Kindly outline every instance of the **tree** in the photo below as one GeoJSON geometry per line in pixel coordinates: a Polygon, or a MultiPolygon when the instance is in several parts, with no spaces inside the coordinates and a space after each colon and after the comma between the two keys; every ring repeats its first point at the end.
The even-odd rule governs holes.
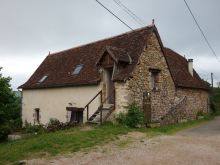
{"type": "Polygon", "coordinates": [[[220,88],[220,82],[217,82],[217,87],[220,88]]]}
{"type": "Polygon", "coordinates": [[[1,72],[2,68],[0,66],[0,141],[5,139],[10,132],[15,130],[21,127],[21,120],[20,111],[21,113],[20,103],[19,99],[16,97],[11,87],[10,82],[11,78],[9,77],[3,77],[2,73],[1,72]]]}

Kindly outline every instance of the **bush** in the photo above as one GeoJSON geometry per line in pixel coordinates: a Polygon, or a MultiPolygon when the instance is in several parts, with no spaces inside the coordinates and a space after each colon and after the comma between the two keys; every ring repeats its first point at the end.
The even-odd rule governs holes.
{"type": "Polygon", "coordinates": [[[127,113],[119,113],[116,117],[116,121],[121,124],[124,124],[131,128],[134,128],[142,126],[144,123],[144,114],[142,110],[136,103],[131,103],[133,104],[129,105],[127,109],[128,109],[127,113]]]}
{"type": "Polygon", "coordinates": [[[115,118],[116,118],[116,121],[120,124],[125,124],[126,122],[126,117],[127,115],[125,113],[121,112],[117,114],[115,118]]]}
{"type": "Polygon", "coordinates": [[[63,128],[63,124],[57,119],[53,118],[52,117],[46,127],[48,129],[46,130],[50,132],[51,131],[55,131],[63,128]]]}
{"type": "Polygon", "coordinates": [[[31,123],[25,122],[24,131],[26,133],[42,133],[46,131],[46,130],[43,125],[32,125],[31,123]]]}
{"type": "Polygon", "coordinates": [[[216,113],[217,109],[214,101],[212,99],[211,101],[211,105],[210,106],[213,113],[216,113]]]}
{"type": "Polygon", "coordinates": [[[7,125],[3,125],[1,126],[0,127],[0,142],[3,141],[7,140],[7,137],[10,132],[10,127],[7,125]]]}
{"type": "Polygon", "coordinates": [[[15,131],[21,128],[21,107],[20,98],[16,97],[15,94],[12,89],[10,83],[11,78],[9,77],[4,77],[1,72],[1,68],[2,69],[0,66],[0,141],[5,140],[7,136],[7,134],[13,131],[15,131]]]}

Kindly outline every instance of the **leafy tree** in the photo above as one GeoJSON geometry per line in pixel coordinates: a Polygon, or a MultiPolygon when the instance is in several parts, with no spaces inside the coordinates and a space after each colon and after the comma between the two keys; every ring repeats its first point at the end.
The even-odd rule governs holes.
{"type": "Polygon", "coordinates": [[[202,79],[202,80],[207,87],[211,88],[211,84],[206,80],[202,79]]]}
{"type": "MultiPolygon", "coordinates": [[[[11,87],[10,82],[11,78],[9,77],[3,77],[2,73],[0,73],[0,141],[4,140],[10,132],[15,130],[21,127],[21,115],[20,101],[15,95],[11,87]]],[[[3,68],[0,68],[0,72],[1,70],[3,68]]]]}
{"type": "Polygon", "coordinates": [[[220,82],[217,82],[217,87],[220,88],[220,82]]]}

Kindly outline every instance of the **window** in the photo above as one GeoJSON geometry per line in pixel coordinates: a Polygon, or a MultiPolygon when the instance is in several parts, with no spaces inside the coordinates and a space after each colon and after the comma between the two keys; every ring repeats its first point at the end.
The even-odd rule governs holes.
{"type": "Polygon", "coordinates": [[[151,79],[152,89],[157,89],[158,77],[158,73],[153,73],[152,71],[151,75],[151,79]]]}
{"type": "Polygon", "coordinates": [[[153,90],[159,89],[158,88],[159,78],[159,74],[160,70],[156,69],[152,69],[148,70],[151,72],[151,86],[153,90]]]}
{"type": "Polygon", "coordinates": [[[72,75],[78,75],[80,72],[83,66],[84,65],[79,64],[81,65],[76,65],[76,66],[73,72],[72,71],[72,75]]]}
{"type": "Polygon", "coordinates": [[[40,121],[40,109],[39,108],[35,108],[34,119],[34,123],[38,123],[39,125],[40,121]]]}
{"type": "Polygon", "coordinates": [[[39,83],[41,83],[45,81],[48,77],[48,75],[44,75],[38,82],[39,83]]]}

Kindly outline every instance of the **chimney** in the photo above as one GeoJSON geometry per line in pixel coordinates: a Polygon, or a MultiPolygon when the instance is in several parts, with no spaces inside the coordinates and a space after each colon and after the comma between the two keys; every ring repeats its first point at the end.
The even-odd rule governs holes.
{"type": "Polygon", "coordinates": [[[156,20],[152,19],[152,25],[155,25],[155,21],[156,20]]]}
{"type": "Polygon", "coordinates": [[[188,70],[191,75],[192,77],[193,75],[193,59],[188,59],[188,70]]]}

